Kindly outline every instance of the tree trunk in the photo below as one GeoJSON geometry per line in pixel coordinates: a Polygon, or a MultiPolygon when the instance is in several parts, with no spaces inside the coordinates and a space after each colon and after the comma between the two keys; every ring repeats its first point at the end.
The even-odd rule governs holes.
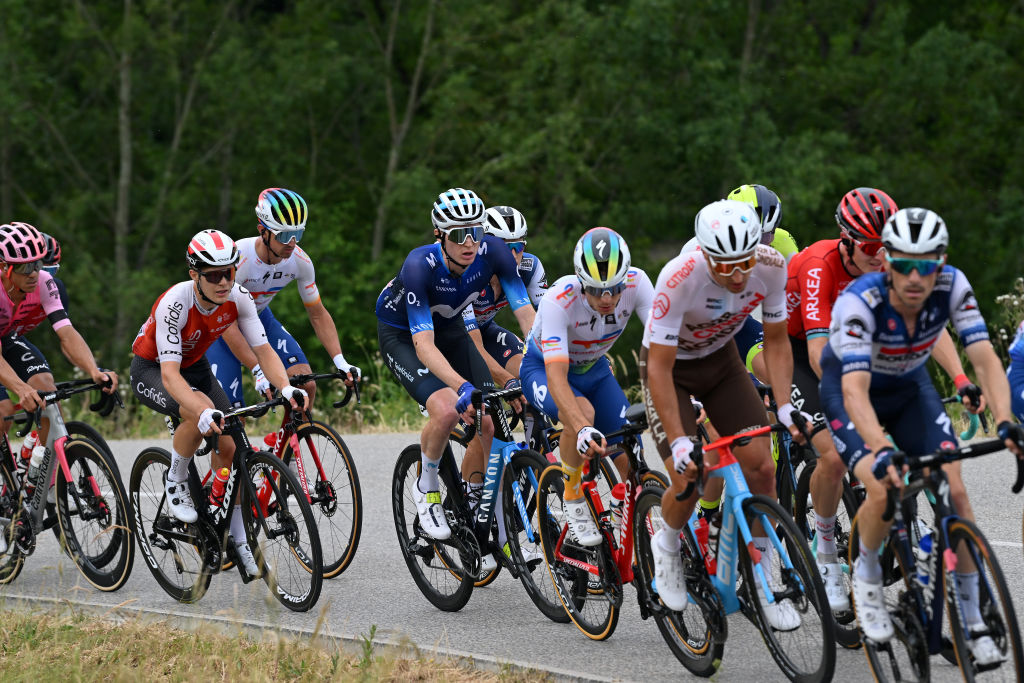
{"type": "Polygon", "coordinates": [[[748,9],[747,22],[742,53],[740,69],[740,80],[745,81],[752,59],[757,30],[757,25],[761,9],[762,0],[748,0],[748,9]]]}
{"type": "MultiPolygon", "coordinates": [[[[127,241],[129,232],[132,167],[132,143],[131,110],[132,82],[131,78],[132,64],[131,24],[132,0],[124,0],[124,9],[122,47],[118,66],[119,76],[118,111],[119,166],[114,224],[114,245],[115,273],[128,273],[127,260],[127,241]]],[[[111,343],[122,344],[127,339],[129,322],[127,318],[126,304],[130,297],[116,297],[117,305],[114,331],[111,343]]],[[[114,349],[114,357],[121,357],[122,348],[114,349]]]]}

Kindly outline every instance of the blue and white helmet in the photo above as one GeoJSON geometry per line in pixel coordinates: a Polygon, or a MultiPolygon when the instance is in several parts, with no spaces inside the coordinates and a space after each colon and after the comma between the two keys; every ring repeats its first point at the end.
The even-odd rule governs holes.
{"type": "Polygon", "coordinates": [[[435,228],[445,230],[465,225],[476,224],[483,224],[484,220],[485,207],[483,202],[473,191],[461,188],[452,188],[440,194],[433,205],[432,214],[432,223],[435,228]]]}

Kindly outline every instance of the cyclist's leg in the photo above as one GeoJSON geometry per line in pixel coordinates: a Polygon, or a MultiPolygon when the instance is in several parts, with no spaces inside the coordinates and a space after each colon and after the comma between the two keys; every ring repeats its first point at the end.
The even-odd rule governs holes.
{"type": "MultiPolygon", "coordinates": [[[[21,335],[8,337],[3,340],[2,356],[17,376],[39,392],[50,391],[55,389],[53,377],[48,363],[40,350],[21,335]]],[[[49,425],[46,421],[40,426],[39,443],[45,445],[48,434],[49,425]]],[[[9,410],[0,414],[9,415],[15,412],[13,404],[9,402],[9,410]]],[[[5,421],[4,431],[9,431],[11,421],[5,421]]],[[[2,395],[7,398],[6,392],[2,395]]]]}
{"type": "Polygon", "coordinates": [[[242,365],[231,351],[224,339],[220,337],[210,346],[205,355],[211,367],[212,372],[225,392],[232,407],[243,407],[245,403],[242,381],[242,365]]]}
{"type": "MultiPolygon", "coordinates": [[[[307,374],[312,372],[311,367],[303,351],[294,338],[273,315],[268,307],[261,312],[259,316],[267,335],[268,341],[281,360],[289,377],[299,374],[307,374]]],[[[315,400],[316,382],[310,381],[299,387],[307,393],[310,407],[315,400]]]]}
{"type": "MultiPolygon", "coordinates": [[[[605,435],[622,428],[627,422],[625,415],[630,404],[619,384],[612,373],[606,356],[597,361],[593,367],[578,377],[574,383],[588,399],[594,410],[593,425],[605,435]]],[[[619,445],[622,441],[622,437],[608,441],[610,456],[618,472],[620,481],[624,482],[628,479],[630,466],[629,461],[619,445]]]]}
{"type": "Polygon", "coordinates": [[[481,330],[482,339],[485,350],[490,356],[515,377],[519,377],[520,368],[522,361],[524,346],[523,341],[515,334],[492,321],[481,330]]]}

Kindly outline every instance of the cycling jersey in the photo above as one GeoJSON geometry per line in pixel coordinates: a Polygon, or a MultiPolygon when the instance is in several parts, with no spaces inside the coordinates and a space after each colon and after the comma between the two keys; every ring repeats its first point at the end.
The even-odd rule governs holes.
{"type": "Polygon", "coordinates": [[[956,268],[946,265],[938,274],[935,287],[918,316],[913,335],[909,334],[902,316],[890,305],[885,273],[872,273],[859,277],[837,299],[833,308],[829,340],[821,359],[824,376],[826,365],[834,372],[871,371],[873,387],[877,384],[895,385],[899,379],[925,364],[940,333],[951,319],[964,347],[989,339],[987,327],[981,315],[972,289],[965,275],[956,268]]]}
{"type": "Polygon", "coordinates": [[[248,344],[253,348],[267,343],[267,337],[257,315],[254,300],[245,289],[235,282],[226,302],[209,310],[200,306],[192,280],[175,284],[163,293],[152,306],[151,314],[140,329],[132,348],[134,354],[150,361],[161,362],[165,360],[179,362],[184,369],[200,359],[211,344],[236,320],[248,344]]]}
{"type": "Polygon", "coordinates": [[[635,312],[641,320],[645,320],[651,310],[653,287],[647,274],[639,268],[631,268],[627,273],[626,286],[613,312],[601,316],[589,304],[576,275],[568,275],[558,279],[547,291],[539,304],[534,324],[529,334],[527,354],[540,354],[545,364],[552,362],[569,362],[570,372],[583,373],[609,351],[617,338],[621,335],[631,314],[635,312]]]}
{"type": "MultiPolygon", "coordinates": [[[[776,229],[770,246],[780,253],[784,258],[788,262],[800,251],[791,233],[783,229],[776,229]]],[[[680,254],[699,249],[699,244],[695,236],[689,240],[680,251],[680,254]]]]}
{"type": "Polygon", "coordinates": [[[1024,363],[1024,320],[1018,326],[1015,337],[1011,343],[1008,351],[1011,361],[1024,363]]]}
{"type": "Polygon", "coordinates": [[[398,275],[385,286],[378,298],[375,310],[378,320],[393,327],[409,329],[412,334],[454,324],[464,325],[463,310],[484,293],[492,276],[497,275],[512,310],[516,310],[530,303],[523,281],[519,276],[514,256],[502,239],[486,234],[479,247],[477,256],[461,275],[455,275],[450,272],[440,243],[429,244],[415,249],[408,255],[398,275]]]}
{"type": "Polygon", "coordinates": [[[321,300],[315,281],[315,270],[309,256],[297,245],[289,257],[276,264],[269,264],[259,258],[256,251],[256,245],[260,237],[255,236],[236,241],[240,258],[236,278],[236,282],[251,294],[254,300],[257,312],[262,312],[270,303],[274,296],[292,281],[297,281],[300,297],[306,306],[312,306],[321,300]]]}
{"type": "Polygon", "coordinates": [[[791,337],[804,339],[827,336],[831,320],[833,303],[845,287],[857,277],[848,271],[844,264],[840,250],[841,239],[817,241],[798,254],[789,264],[789,278],[787,284],[788,331],[791,337]]]}
{"type": "MultiPolygon", "coordinates": [[[[500,295],[496,296],[492,282],[488,282],[481,294],[473,303],[465,308],[464,315],[467,329],[471,330],[487,326],[494,318],[501,309],[508,306],[508,300],[503,290],[500,295]]],[[[534,307],[538,306],[547,288],[546,274],[540,260],[535,256],[529,253],[524,253],[521,261],[518,266],[518,272],[525,287],[530,300],[534,307]]]]}
{"type": "Polygon", "coordinates": [[[1007,370],[1007,374],[1011,392],[1011,405],[1012,411],[1019,421],[1024,422],[1024,320],[1018,325],[1017,332],[1009,348],[1010,364],[1007,370]]]}
{"type": "Polygon", "coordinates": [[[51,275],[45,271],[40,271],[36,289],[26,295],[19,304],[15,304],[5,290],[0,295],[0,337],[7,337],[13,334],[22,335],[38,326],[44,317],[49,319],[54,331],[71,324],[68,314],[62,303],[57,283],[51,275]]]}
{"type": "Polygon", "coordinates": [[[770,246],[760,244],[757,248],[758,261],[750,274],[746,288],[742,292],[732,293],[713,279],[706,260],[700,252],[685,252],[668,263],[661,272],[655,287],[652,311],[645,328],[643,344],[647,348],[653,343],[678,347],[676,357],[680,359],[702,358],[725,346],[736,334],[742,324],[756,307],[762,305],[765,323],[783,322],[786,316],[785,299],[786,265],[780,253],[770,246]]]}

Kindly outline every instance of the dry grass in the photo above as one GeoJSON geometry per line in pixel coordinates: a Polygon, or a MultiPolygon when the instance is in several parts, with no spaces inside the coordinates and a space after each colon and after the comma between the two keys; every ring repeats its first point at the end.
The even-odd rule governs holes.
{"type": "Polygon", "coordinates": [[[210,630],[184,631],[162,623],[145,623],[136,619],[115,623],[81,615],[39,614],[5,608],[0,619],[0,681],[233,681],[261,682],[330,680],[349,681],[438,681],[471,682],[548,680],[543,674],[506,670],[496,674],[473,669],[453,659],[412,652],[409,659],[375,654],[369,640],[364,641],[362,655],[353,655],[340,649],[331,641],[299,639],[273,634],[262,640],[253,640],[240,633],[231,636],[210,630]]]}

